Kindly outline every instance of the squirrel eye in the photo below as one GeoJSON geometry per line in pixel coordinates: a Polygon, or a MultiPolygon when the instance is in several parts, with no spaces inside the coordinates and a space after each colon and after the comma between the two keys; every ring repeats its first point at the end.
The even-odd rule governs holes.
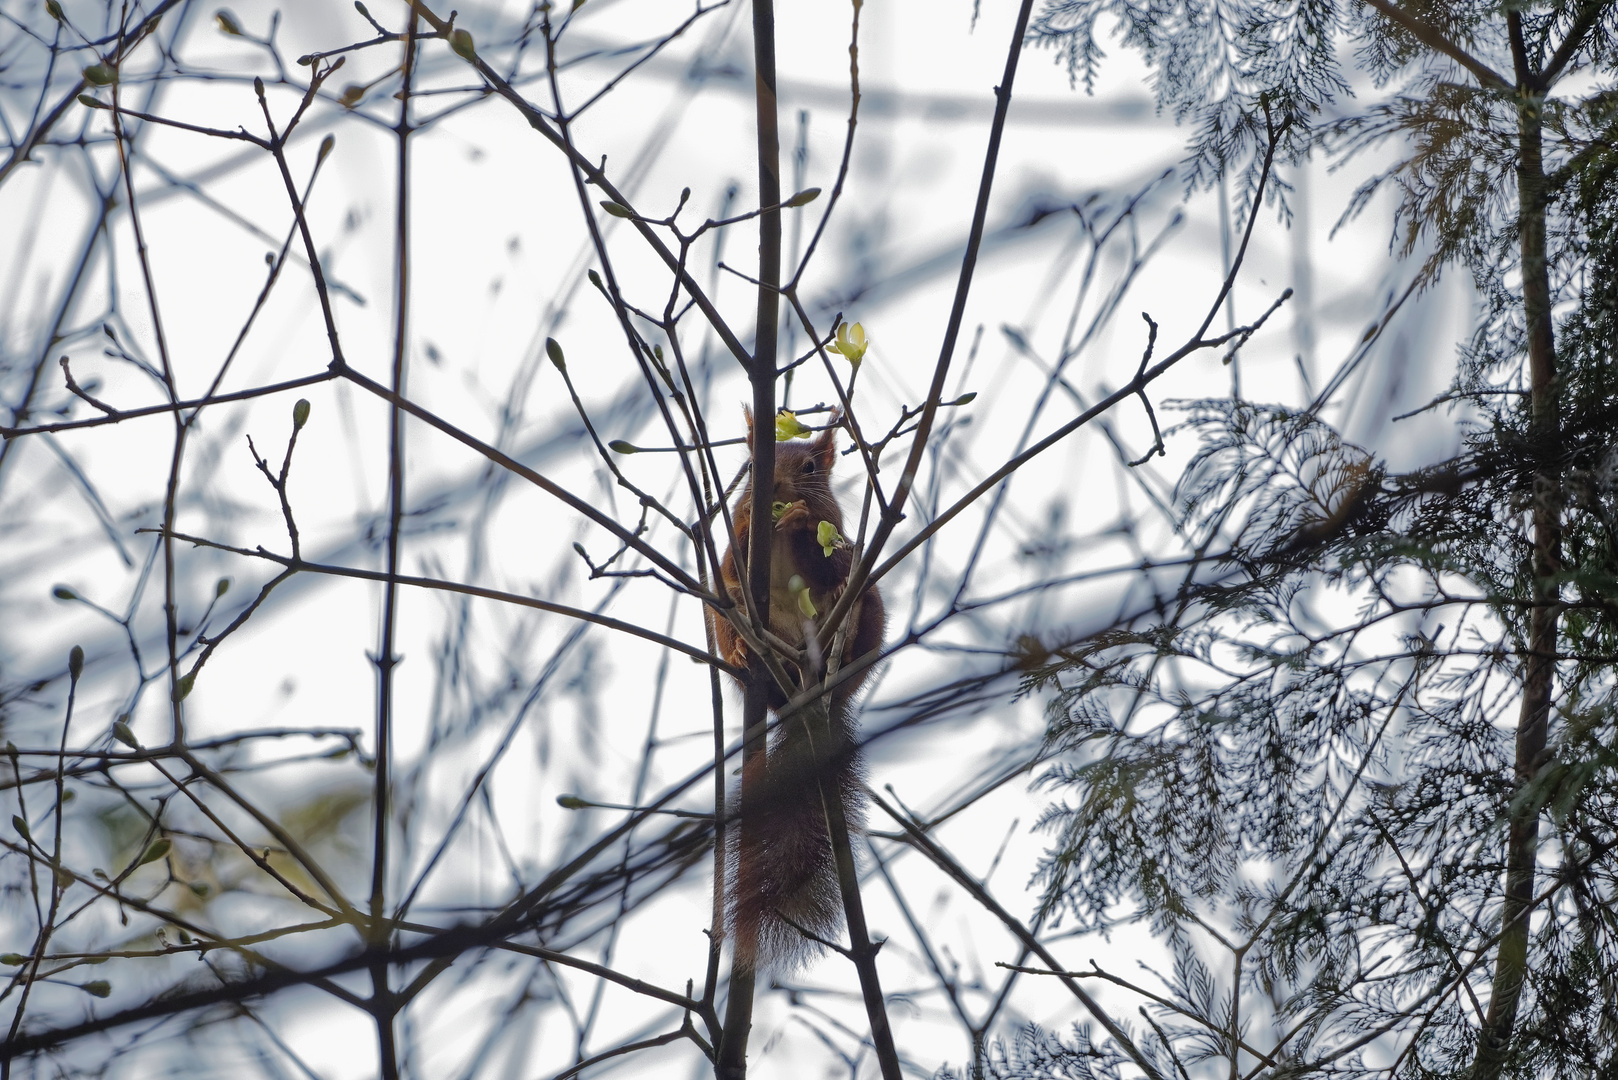
{"type": "Polygon", "coordinates": [[[816,462],[812,459],[808,459],[802,464],[801,471],[805,474],[813,474],[816,470],[816,462]]]}

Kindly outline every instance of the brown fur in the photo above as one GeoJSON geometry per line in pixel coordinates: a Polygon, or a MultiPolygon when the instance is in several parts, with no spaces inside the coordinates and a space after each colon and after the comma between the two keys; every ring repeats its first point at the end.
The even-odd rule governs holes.
{"type": "MultiPolygon", "coordinates": [[[[863,765],[850,703],[869,671],[843,682],[827,699],[829,740],[811,739],[811,722],[819,729],[818,709],[803,709],[778,725],[766,756],[747,765],[748,809],[730,849],[728,919],[738,965],[790,969],[809,958],[819,948],[795,927],[829,940],[841,930],[843,907],[820,792],[822,776],[839,795],[851,830],[861,827],[864,818],[863,765]]],[[[787,442],[776,445],[773,501],[790,504],[776,525],[772,550],[770,629],[784,640],[800,646],[816,626],[802,615],[787,583],[794,574],[803,578],[820,619],[833,608],[852,568],[852,552],[840,547],[827,556],[816,535],[819,521],[829,521],[843,533],[843,516],[829,484],[836,455],[834,427],[830,427],[811,443],[787,442]]],[[[854,607],[842,657],[844,664],[882,645],[886,616],[879,591],[869,586],[854,607]]],[[[748,649],[726,617],[709,612],[720,654],[739,668],[748,662],[748,649]]],[[[733,514],[734,533],[745,551],[750,530],[751,477],[733,514]]],[[[741,571],[733,549],[726,549],[719,575],[729,595],[741,600],[741,571]]],[[[776,685],[768,702],[773,713],[785,707],[788,696],[776,685]]],[[[788,672],[801,681],[797,664],[787,661],[788,672]]],[[[748,445],[752,446],[753,420],[748,414],[748,445]]]]}

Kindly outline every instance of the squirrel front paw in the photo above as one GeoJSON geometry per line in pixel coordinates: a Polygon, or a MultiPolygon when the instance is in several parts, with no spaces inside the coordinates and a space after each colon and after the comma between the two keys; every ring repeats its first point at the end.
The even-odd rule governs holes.
{"type": "Polygon", "coordinates": [[[804,528],[811,524],[811,515],[804,500],[801,499],[789,504],[775,523],[776,529],[804,528]]]}

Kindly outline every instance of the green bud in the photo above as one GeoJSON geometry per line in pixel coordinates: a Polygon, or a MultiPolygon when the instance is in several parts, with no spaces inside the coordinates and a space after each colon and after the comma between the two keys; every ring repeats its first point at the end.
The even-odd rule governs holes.
{"type": "Polygon", "coordinates": [[[171,841],[166,837],[159,837],[146,849],[137,862],[137,866],[143,866],[164,858],[169,852],[172,846],[171,841]]]}
{"type": "Polygon", "coordinates": [[[264,86],[262,78],[255,76],[253,82],[253,86],[256,96],[263,100],[264,94],[264,86]]]}
{"type": "Polygon", "coordinates": [[[88,67],[83,70],[83,76],[86,81],[94,85],[103,86],[109,85],[117,81],[117,68],[108,65],[99,63],[88,67]]]}
{"type": "Polygon", "coordinates": [[[191,944],[192,939],[188,932],[183,928],[178,928],[178,937],[181,943],[185,945],[191,944]]]}
{"type": "Polygon", "coordinates": [[[817,542],[822,546],[825,556],[829,557],[835,549],[844,539],[835,525],[829,521],[821,520],[817,526],[817,542]]]}
{"type": "Polygon", "coordinates": [[[71,648],[69,656],[69,669],[70,679],[76,682],[82,673],[84,658],[84,653],[81,646],[76,645],[71,648]]]}
{"type": "Polygon", "coordinates": [[[13,815],[12,822],[16,831],[26,840],[31,840],[31,834],[27,822],[19,815],[13,815]]]}
{"type": "Polygon", "coordinates": [[[111,984],[106,980],[94,980],[81,985],[81,989],[97,998],[107,998],[111,992],[111,984]]]}
{"type": "Polygon", "coordinates": [[[191,882],[188,887],[197,898],[204,898],[210,893],[210,886],[205,882],[191,882]]]}
{"type": "Polygon", "coordinates": [[[194,671],[178,679],[172,698],[176,703],[185,700],[191,692],[194,686],[195,672],[194,671]]]}
{"type": "Polygon", "coordinates": [[[571,810],[583,809],[588,807],[589,805],[586,801],[576,796],[570,795],[561,795],[556,798],[557,804],[563,808],[571,810]]]}
{"type": "Polygon", "coordinates": [[[242,36],[243,31],[235,16],[227,9],[220,8],[215,14],[215,19],[220,31],[228,36],[242,36]]]}
{"type": "Polygon", "coordinates": [[[783,501],[774,501],[771,505],[772,520],[779,522],[789,508],[790,504],[783,501]]]}
{"type": "Polygon", "coordinates": [[[548,357],[557,369],[565,372],[566,366],[563,350],[559,343],[553,338],[547,337],[545,346],[548,357]]]}
{"type": "Polygon", "coordinates": [[[604,286],[597,270],[591,269],[587,271],[587,278],[596,288],[604,290],[604,286]]]}
{"type": "Polygon", "coordinates": [[[633,218],[633,212],[623,205],[613,201],[607,200],[603,200],[600,204],[605,211],[610,215],[621,218],[633,218]]]}
{"type": "Polygon", "coordinates": [[[357,84],[352,84],[345,87],[338,100],[340,104],[346,108],[353,108],[364,98],[365,88],[357,84]]]}
{"type": "Polygon", "coordinates": [[[64,585],[59,585],[54,587],[52,591],[55,598],[65,601],[72,601],[80,599],[75,591],[64,585]]]}
{"type": "Polygon", "coordinates": [[[216,584],[216,598],[221,598],[226,595],[229,590],[231,583],[230,578],[219,578],[216,584]]]}
{"type": "Polygon", "coordinates": [[[334,148],[335,144],[335,136],[332,134],[327,134],[323,139],[318,150],[317,163],[322,162],[327,158],[334,148]]]}
{"type": "Polygon", "coordinates": [[[110,109],[108,105],[87,94],[78,94],[77,99],[81,105],[93,109],[110,109]]]}
{"type": "Polygon", "coordinates": [[[963,406],[974,400],[977,395],[977,392],[969,392],[946,404],[954,406],[963,406]]]}
{"type": "Polygon", "coordinates": [[[792,208],[801,207],[813,201],[821,193],[821,189],[817,187],[811,187],[797,193],[784,203],[783,207],[792,208]]]}
{"type": "Polygon", "coordinates": [[[48,14],[55,20],[59,22],[63,21],[63,12],[58,0],[45,0],[45,8],[48,14]]]}
{"type": "Polygon", "coordinates": [[[295,431],[300,430],[308,421],[310,410],[309,400],[300,398],[295,404],[293,410],[293,422],[295,431]]]}
{"type": "Polygon", "coordinates": [[[458,28],[451,32],[449,40],[452,50],[469,62],[476,60],[476,52],[475,45],[472,35],[466,30],[458,28]]]}
{"type": "Polygon", "coordinates": [[[112,734],[116,741],[134,750],[141,750],[140,745],[127,722],[128,716],[126,714],[112,725],[112,734]]]}
{"type": "Polygon", "coordinates": [[[13,966],[18,966],[28,962],[29,957],[16,953],[6,953],[0,956],[0,965],[13,966]]]}
{"type": "Polygon", "coordinates": [[[639,448],[628,442],[623,440],[614,440],[609,443],[609,447],[617,453],[624,455],[630,455],[640,452],[639,448]]]}
{"type": "Polygon", "coordinates": [[[369,18],[369,13],[365,4],[360,0],[355,0],[355,9],[363,16],[369,18]]]}

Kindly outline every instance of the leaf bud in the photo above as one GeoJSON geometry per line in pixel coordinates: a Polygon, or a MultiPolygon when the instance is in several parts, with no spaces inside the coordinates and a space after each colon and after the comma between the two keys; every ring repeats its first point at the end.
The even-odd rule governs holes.
{"type": "Polygon", "coordinates": [[[475,44],[471,33],[463,29],[457,28],[451,32],[449,39],[450,44],[453,51],[469,62],[475,61],[476,57],[475,44]]]}
{"type": "Polygon", "coordinates": [[[242,36],[243,32],[240,24],[232,12],[227,9],[222,8],[215,12],[215,19],[220,31],[229,36],[242,36]]]}
{"type": "Polygon", "coordinates": [[[810,187],[795,194],[783,204],[784,207],[791,208],[801,207],[813,201],[821,193],[821,189],[817,187],[810,187]]]}
{"type": "Polygon", "coordinates": [[[81,646],[76,645],[71,648],[69,656],[69,670],[70,678],[76,682],[82,674],[84,659],[84,652],[81,646]]]}
{"type": "Polygon", "coordinates": [[[560,371],[565,372],[566,368],[565,359],[562,347],[554,338],[548,337],[545,346],[547,355],[555,367],[560,371]]]}
{"type": "Polygon", "coordinates": [[[82,73],[85,81],[95,85],[102,86],[109,85],[117,81],[117,69],[104,63],[99,63],[85,68],[82,73]]]}
{"type": "Polygon", "coordinates": [[[300,399],[294,404],[293,413],[294,432],[300,430],[308,421],[311,406],[307,399],[300,399]]]}

